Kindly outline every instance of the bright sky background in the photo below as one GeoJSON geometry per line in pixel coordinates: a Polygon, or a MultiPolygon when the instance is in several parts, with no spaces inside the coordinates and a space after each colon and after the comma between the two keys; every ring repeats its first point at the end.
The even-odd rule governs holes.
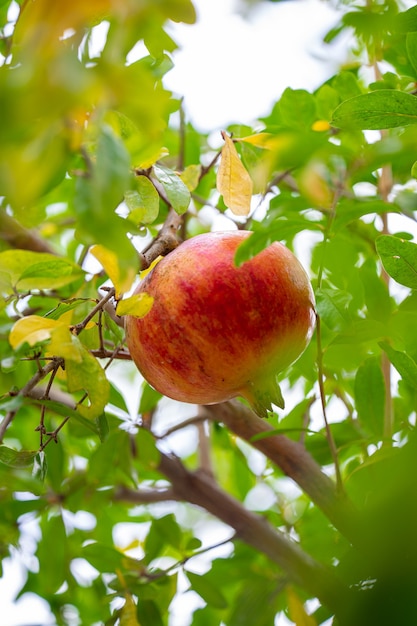
{"type": "MultiPolygon", "coordinates": [[[[325,46],[320,43],[322,37],[338,20],[336,11],[321,0],[298,0],[276,3],[265,2],[249,12],[246,16],[236,10],[242,6],[233,0],[195,0],[199,23],[192,26],[176,25],[169,30],[181,47],[174,55],[175,67],[166,77],[165,85],[184,99],[187,117],[201,131],[216,131],[234,122],[251,124],[255,119],[267,113],[286,87],[314,89],[335,72],[347,46],[325,46]]],[[[0,595],[2,607],[1,626],[54,625],[43,601],[28,594],[14,604],[13,599],[21,583],[23,572],[22,563],[33,566],[34,538],[38,536],[36,523],[28,523],[24,548],[14,560],[5,560],[4,575],[0,582],[0,595]]],[[[173,626],[184,626],[184,607],[194,605],[195,594],[188,594],[175,607],[173,626]]],[[[214,524],[212,530],[216,541],[225,533],[225,527],[214,524]]],[[[290,623],[280,618],[279,626],[290,623]]]]}
{"type": "Polygon", "coordinates": [[[337,71],[339,61],[346,50],[346,40],[343,36],[338,44],[326,45],[321,43],[322,36],[338,22],[338,13],[324,0],[296,0],[276,3],[266,2],[257,5],[245,15],[237,11],[243,4],[233,0],[197,0],[194,2],[198,15],[198,22],[194,25],[176,25],[170,30],[175,41],[180,44],[180,50],[174,53],[175,68],[166,75],[165,86],[184,97],[185,107],[189,118],[200,130],[211,131],[233,122],[247,123],[267,113],[286,87],[313,89],[337,71]]]}

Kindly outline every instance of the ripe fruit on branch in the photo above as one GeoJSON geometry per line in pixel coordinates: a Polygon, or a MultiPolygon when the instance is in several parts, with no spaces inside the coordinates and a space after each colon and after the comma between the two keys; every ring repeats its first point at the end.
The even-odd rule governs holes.
{"type": "Polygon", "coordinates": [[[131,356],[145,379],[159,392],[175,400],[199,404],[214,404],[239,396],[245,397],[259,416],[266,416],[272,404],[284,406],[276,375],[296,360],[305,349],[312,335],[315,319],[313,294],[307,274],[293,253],[277,241],[238,268],[233,262],[237,248],[251,233],[243,230],[199,235],[186,241],[159,262],[137,287],[135,293],[147,293],[155,299],[151,309],[143,318],[126,316],[126,337],[131,356]]]}

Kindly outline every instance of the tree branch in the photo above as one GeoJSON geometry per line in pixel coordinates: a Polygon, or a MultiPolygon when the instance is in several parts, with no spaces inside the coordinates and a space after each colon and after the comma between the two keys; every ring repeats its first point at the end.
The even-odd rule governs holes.
{"type": "Polygon", "coordinates": [[[241,503],[225,492],[204,471],[190,472],[182,464],[179,459],[161,453],[159,469],[171,482],[174,495],[179,499],[201,507],[234,529],[238,538],[262,553],[281,567],[294,583],[304,588],[337,614],[344,613],[345,607],[349,606],[350,592],[331,571],[316,561],[282,533],[273,528],[266,519],[246,509],[241,503]]]}
{"type": "Polygon", "coordinates": [[[249,408],[237,401],[230,401],[222,404],[205,406],[205,410],[211,418],[222,422],[233,432],[259,450],[279,467],[288,476],[294,480],[311,499],[326,515],[333,524],[349,539],[354,542],[359,541],[359,529],[356,511],[348,499],[339,492],[331,479],[323,473],[320,467],[308,453],[302,444],[279,434],[273,434],[274,430],[267,421],[263,420],[254,414],[249,408]]]}
{"type": "Polygon", "coordinates": [[[0,209],[0,238],[7,242],[8,245],[14,248],[27,250],[37,252],[44,252],[55,255],[56,251],[51,248],[47,243],[33,231],[26,229],[13,218],[6,213],[4,209],[0,209]]]}

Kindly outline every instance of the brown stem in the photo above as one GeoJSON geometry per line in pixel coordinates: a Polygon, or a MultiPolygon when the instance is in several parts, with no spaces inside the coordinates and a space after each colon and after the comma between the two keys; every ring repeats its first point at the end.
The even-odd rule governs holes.
{"type": "Polygon", "coordinates": [[[115,289],[111,288],[106,295],[102,297],[100,301],[95,306],[84,319],[83,321],[75,325],[70,330],[76,335],[80,334],[84,329],[87,325],[90,320],[99,312],[103,309],[105,305],[110,299],[114,297],[115,293],[115,289]]]}
{"type": "Polygon", "coordinates": [[[334,525],[349,539],[353,542],[358,542],[359,528],[354,507],[339,491],[333,481],[328,477],[300,443],[289,439],[285,435],[273,434],[273,428],[264,420],[255,415],[249,408],[237,401],[231,401],[224,403],[205,407],[206,412],[214,419],[222,422],[234,433],[255,447],[276,464],[288,476],[294,480],[300,487],[325,514],[334,525]]]}
{"type": "Polygon", "coordinates": [[[38,236],[36,232],[27,229],[20,225],[14,218],[10,216],[2,209],[0,209],[0,238],[13,248],[28,250],[30,251],[47,253],[56,255],[56,253],[43,239],[38,236]]]}
{"type": "Polygon", "coordinates": [[[178,231],[182,223],[183,216],[178,215],[174,209],[170,208],[166,219],[157,236],[142,252],[142,269],[146,269],[159,256],[165,256],[179,245],[178,231]]]}

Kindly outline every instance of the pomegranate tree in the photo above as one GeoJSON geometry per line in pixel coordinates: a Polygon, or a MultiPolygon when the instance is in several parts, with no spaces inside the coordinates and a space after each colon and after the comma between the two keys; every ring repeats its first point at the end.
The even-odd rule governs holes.
{"type": "Polygon", "coordinates": [[[305,349],[312,335],[315,319],[313,294],[307,274],[293,253],[277,241],[239,267],[233,262],[237,248],[252,233],[245,231],[202,234],[186,241],[160,261],[138,286],[135,293],[145,292],[154,298],[151,310],[142,318],[126,316],[127,343],[132,357],[145,379],[159,392],[175,400],[199,404],[215,404],[240,395],[247,400],[258,415],[266,416],[272,405],[284,406],[276,375],[294,362],[305,349]]]}

